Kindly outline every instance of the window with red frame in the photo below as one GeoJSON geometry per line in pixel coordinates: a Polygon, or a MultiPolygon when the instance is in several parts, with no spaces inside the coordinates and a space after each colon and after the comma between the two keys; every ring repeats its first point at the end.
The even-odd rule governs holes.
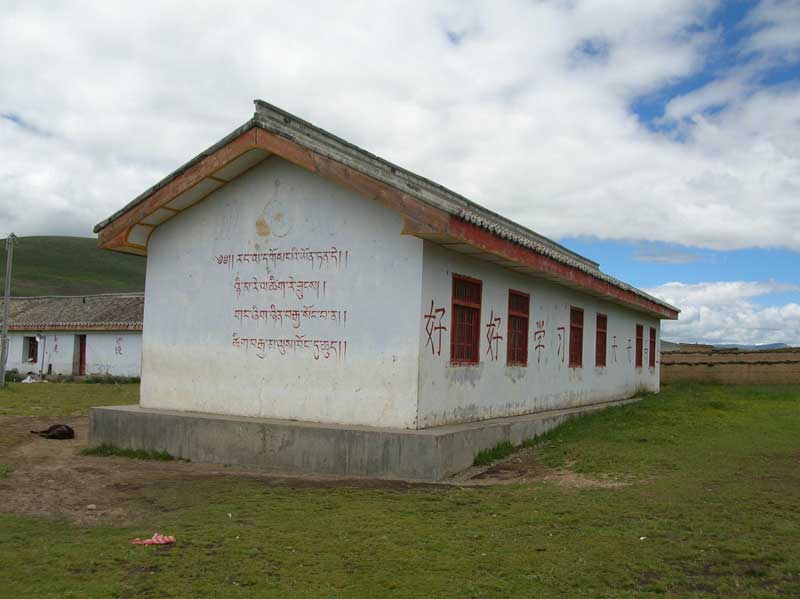
{"type": "Polygon", "coordinates": [[[479,345],[482,287],[482,281],[454,274],[452,286],[452,309],[451,362],[472,364],[479,362],[479,345]]]}
{"type": "Polygon", "coordinates": [[[636,342],[635,349],[636,353],[635,358],[635,368],[641,368],[643,364],[643,325],[636,324],[636,342]]]}
{"type": "Polygon", "coordinates": [[[649,331],[649,356],[648,354],[650,368],[655,368],[656,350],[656,328],[651,327],[649,331]]]}
{"type": "Polygon", "coordinates": [[[529,294],[509,289],[508,310],[508,329],[507,362],[510,365],[526,366],[528,355],[528,337],[529,315],[530,298],[529,294]]]}
{"type": "Polygon", "coordinates": [[[32,363],[38,363],[38,340],[34,337],[26,337],[25,339],[27,342],[27,357],[26,361],[32,363]]]}
{"type": "Polygon", "coordinates": [[[575,307],[571,307],[570,314],[570,328],[569,351],[569,367],[582,367],[583,345],[583,334],[584,314],[583,309],[575,307]]]}
{"type": "Polygon", "coordinates": [[[596,363],[596,367],[606,367],[607,331],[607,316],[603,314],[598,313],[596,319],[596,347],[595,351],[596,363]]]}

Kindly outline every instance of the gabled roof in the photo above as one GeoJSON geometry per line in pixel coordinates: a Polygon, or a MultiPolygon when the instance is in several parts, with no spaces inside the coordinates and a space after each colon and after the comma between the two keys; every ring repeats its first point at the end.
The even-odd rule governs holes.
{"type": "MultiPolygon", "coordinates": [[[[107,294],[70,296],[13,297],[9,303],[9,331],[41,331],[48,330],[91,331],[117,331],[128,330],[141,331],[143,321],[144,295],[140,293],[127,293],[123,294],[107,294]]],[[[0,299],[0,315],[4,300],[0,299]]]]}
{"type": "Polygon", "coordinates": [[[146,256],[149,236],[157,226],[201,200],[270,156],[276,155],[396,211],[404,217],[404,232],[528,275],[545,278],[662,318],[676,319],[679,311],[674,307],[600,271],[598,264],[425,178],[403,169],[270,104],[257,99],[255,115],[252,119],[172,173],[95,227],[99,247],[146,256]]]}

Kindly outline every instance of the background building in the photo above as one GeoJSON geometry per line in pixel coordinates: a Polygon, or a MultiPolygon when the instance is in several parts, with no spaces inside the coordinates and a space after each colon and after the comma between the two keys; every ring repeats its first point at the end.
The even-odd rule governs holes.
{"type": "Polygon", "coordinates": [[[9,306],[9,349],[6,370],[17,369],[21,374],[32,373],[47,375],[92,375],[139,376],[141,369],[141,345],[144,298],[143,294],[103,294],[99,295],[22,297],[11,298],[9,306]]]}
{"type": "MultiPolygon", "coordinates": [[[[151,424],[161,410],[412,430],[599,405],[659,388],[658,333],[661,318],[677,318],[677,309],[601,272],[597,264],[436,184],[378,158],[283,111],[259,101],[254,119],[162,181],[97,227],[101,247],[147,256],[141,404],[151,424]]],[[[104,438],[98,413],[93,420],[96,441],[104,438]]],[[[299,444],[292,451],[310,464],[299,444]]],[[[117,421],[113,430],[131,429],[117,421]]]]}

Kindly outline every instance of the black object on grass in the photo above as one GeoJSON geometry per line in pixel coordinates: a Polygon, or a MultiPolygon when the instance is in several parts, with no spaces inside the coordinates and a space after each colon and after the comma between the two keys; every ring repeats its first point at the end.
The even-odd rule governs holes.
{"type": "Polygon", "coordinates": [[[29,431],[32,433],[48,439],[72,439],[75,435],[74,431],[70,426],[62,424],[55,424],[44,430],[38,431],[29,431]]]}

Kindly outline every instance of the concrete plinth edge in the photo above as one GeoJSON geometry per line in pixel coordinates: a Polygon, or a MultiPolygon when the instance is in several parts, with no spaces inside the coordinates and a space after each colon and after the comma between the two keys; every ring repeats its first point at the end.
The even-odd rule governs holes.
{"type": "Polygon", "coordinates": [[[396,479],[438,481],[471,466],[477,453],[507,440],[516,445],[543,434],[569,418],[608,407],[628,403],[637,399],[615,401],[525,415],[416,430],[337,425],[200,413],[145,409],[138,406],[95,407],[90,410],[89,446],[110,444],[121,448],[164,451],[180,459],[253,467],[275,472],[374,477],[396,479]]]}

